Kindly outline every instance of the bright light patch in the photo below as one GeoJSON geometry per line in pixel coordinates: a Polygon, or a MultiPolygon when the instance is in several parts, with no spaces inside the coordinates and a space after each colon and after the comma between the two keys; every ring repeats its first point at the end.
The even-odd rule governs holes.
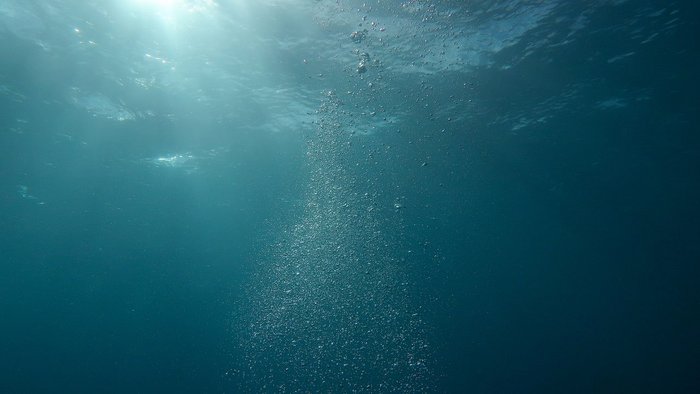
{"type": "Polygon", "coordinates": [[[182,3],[182,0],[134,0],[138,5],[154,7],[163,10],[169,10],[182,3]]]}
{"type": "Polygon", "coordinates": [[[182,20],[183,16],[187,15],[188,0],[131,0],[125,3],[131,9],[140,13],[151,16],[167,31],[172,32],[182,20]]]}

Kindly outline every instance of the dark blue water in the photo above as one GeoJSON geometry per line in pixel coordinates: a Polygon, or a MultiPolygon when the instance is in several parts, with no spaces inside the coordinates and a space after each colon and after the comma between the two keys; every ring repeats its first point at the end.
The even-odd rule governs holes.
{"type": "Polygon", "coordinates": [[[697,8],[689,2],[640,0],[542,1],[368,1],[214,0],[34,1],[4,0],[0,5],[0,393],[61,392],[444,392],[487,393],[696,392],[700,390],[700,268],[700,158],[697,8]]]}

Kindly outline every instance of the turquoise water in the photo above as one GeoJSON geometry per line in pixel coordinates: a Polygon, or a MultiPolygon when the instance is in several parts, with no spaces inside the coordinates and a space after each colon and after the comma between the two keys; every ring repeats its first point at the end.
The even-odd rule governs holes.
{"type": "Polygon", "coordinates": [[[9,393],[58,392],[453,392],[457,393],[632,392],[698,392],[700,364],[698,266],[700,259],[700,158],[696,8],[684,2],[639,0],[541,1],[160,0],[48,1],[4,0],[0,4],[0,391],[9,393]]]}

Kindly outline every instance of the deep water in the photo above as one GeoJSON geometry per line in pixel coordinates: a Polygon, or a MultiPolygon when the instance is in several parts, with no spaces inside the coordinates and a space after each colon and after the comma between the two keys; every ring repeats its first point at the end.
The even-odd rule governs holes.
{"type": "Polygon", "coordinates": [[[700,228],[700,117],[697,7],[692,2],[639,0],[541,1],[170,0],[42,1],[5,0],[0,3],[0,393],[444,392],[449,393],[692,393],[700,391],[700,228]]]}

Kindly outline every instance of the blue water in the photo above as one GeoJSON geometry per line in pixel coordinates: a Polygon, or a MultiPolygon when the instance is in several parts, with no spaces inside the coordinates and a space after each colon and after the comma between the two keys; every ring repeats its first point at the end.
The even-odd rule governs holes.
{"type": "Polygon", "coordinates": [[[541,1],[169,0],[3,0],[0,4],[0,393],[396,392],[501,393],[700,392],[700,229],[699,36],[692,2],[639,0],[541,1]]]}

